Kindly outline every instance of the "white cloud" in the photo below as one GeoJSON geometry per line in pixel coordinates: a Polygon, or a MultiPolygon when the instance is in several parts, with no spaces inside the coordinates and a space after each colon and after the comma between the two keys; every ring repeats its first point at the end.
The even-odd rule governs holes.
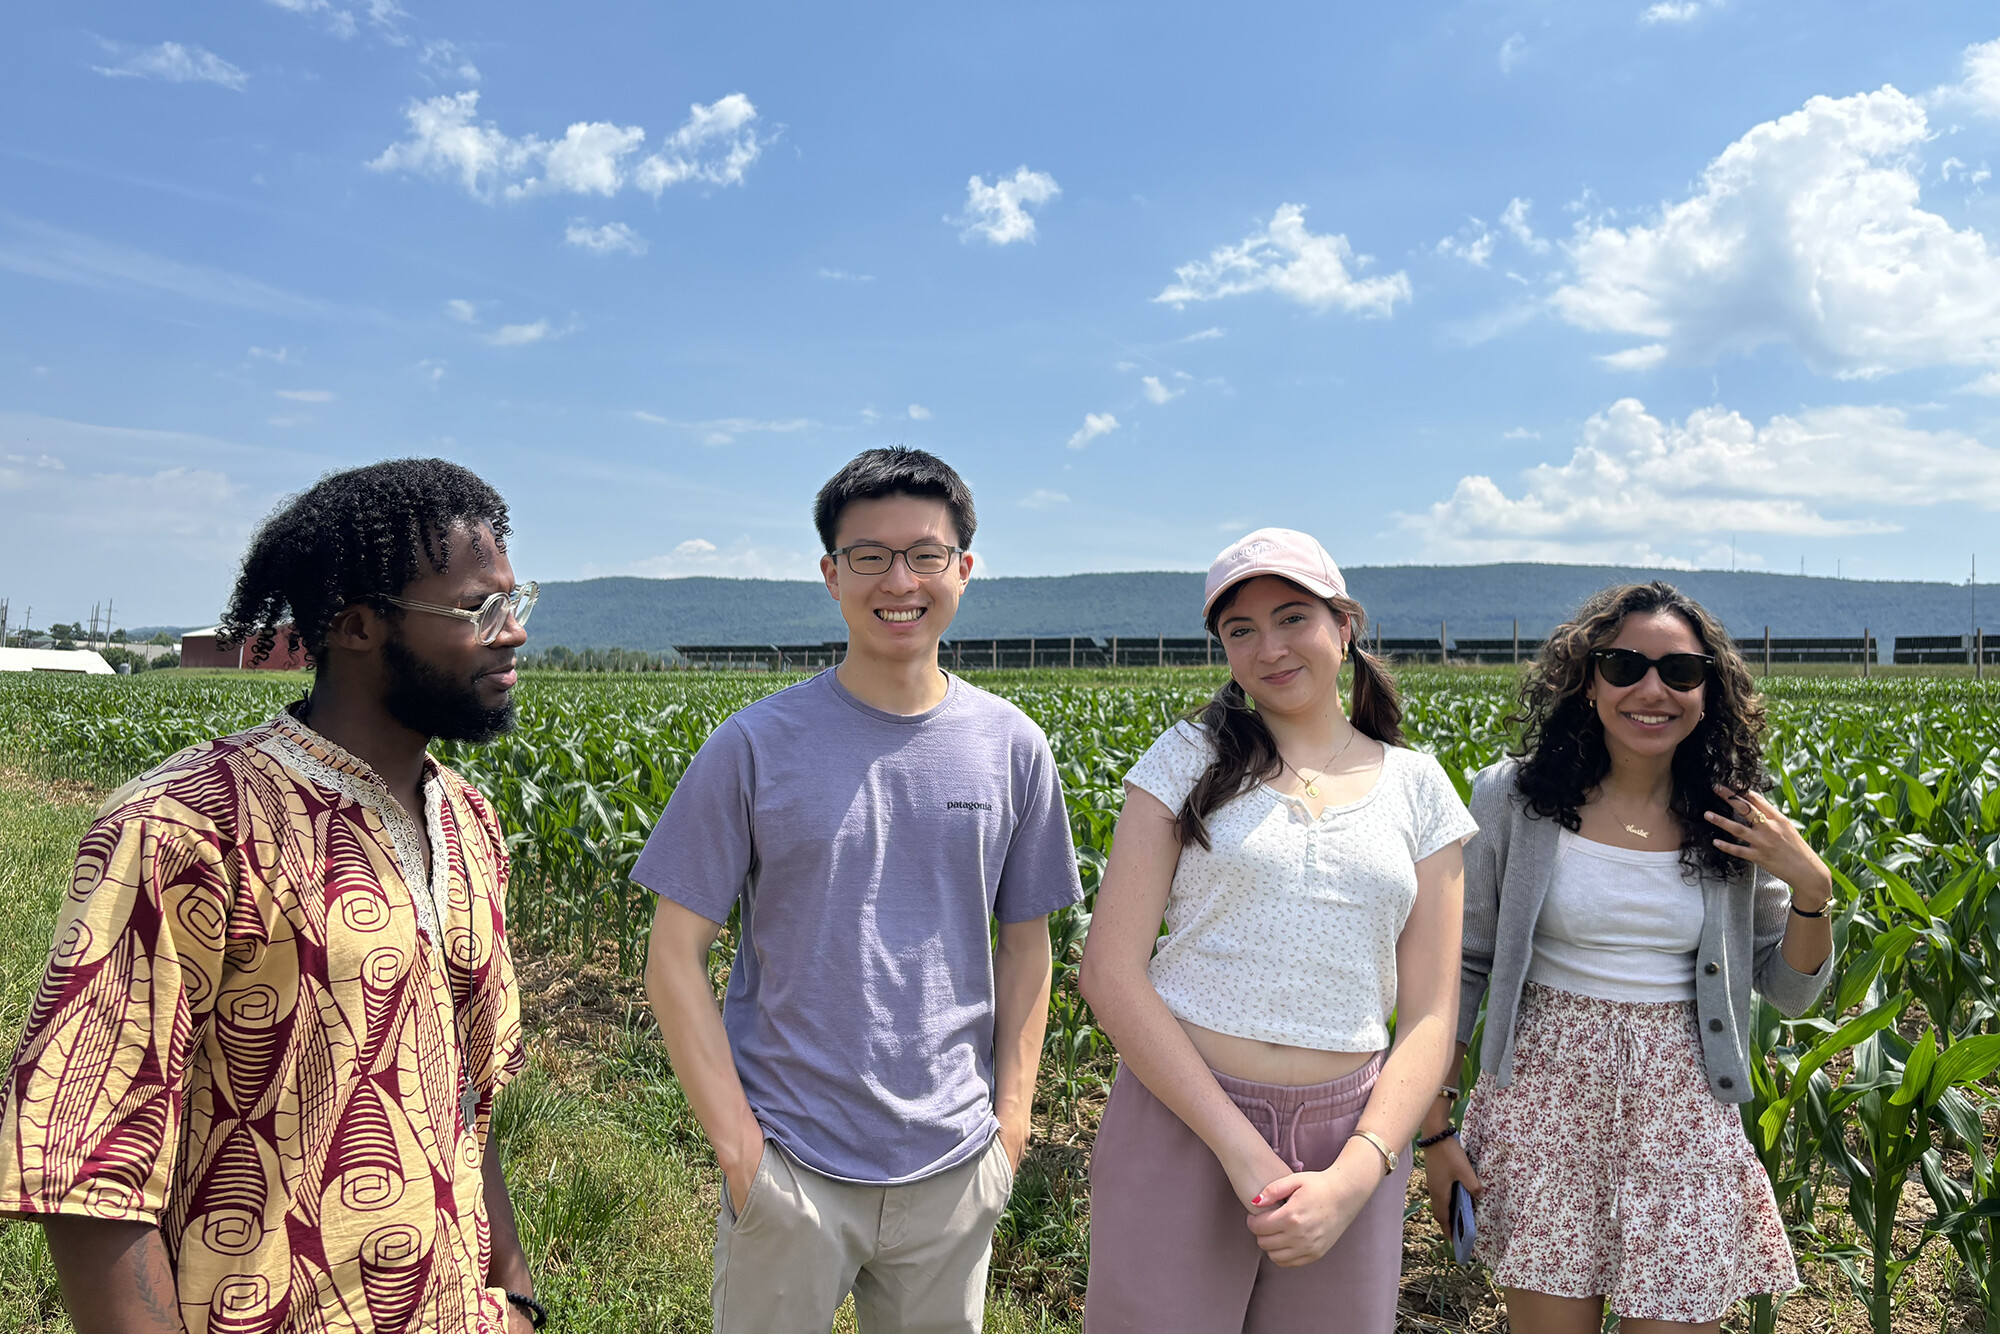
{"type": "MultiPolygon", "coordinates": [[[[1522,248],[1536,255],[1545,255],[1553,249],[1551,242],[1536,235],[1527,218],[1533,205],[1526,199],[1514,197],[1497,219],[1501,230],[1497,232],[1478,217],[1470,217],[1456,235],[1440,239],[1435,248],[1436,253],[1461,260],[1480,268],[1488,267],[1504,233],[1522,248]]],[[[1507,277],[1524,282],[1517,273],[1508,272],[1507,277]]]]}
{"type": "Polygon", "coordinates": [[[767,420],[737,417],[699,421],[682,421],[641,410],[634,410],[631,414],[635,419],[648,423],[692,432],[700,436],[703,444],[714,446],[730,445],[740,436],[748,434],[792,434],[818,426],[819,422],[805,418],[767,420]]]}
{"type": "Polygon", "coordinates": [[[839,282],[870,283],[876,280],[873,274],[855,273],[839,269],[821,267],[817,272],[819,277],[826,280],[839,282]]]}
{"type": "Polygon", "coordinates": [[[532,322],[501,325],[485,338],[493,346],[519,346],[538,342],[550,336],[554,332],[550,320],[540,319],[532,322]]]}
{"type": "Polygon", "coordinates": [[[1219,339],[1226,337],[1226,331],[1220,327],[1210,327],[1184,336],[1174,341],[1184,344],[1219,339]]]}
{"type": "Polygon", "coordinates": [[[913,403],[907,406],[907,415],[914,420],[929,420],[933,414],[928,408],[918,404],[913,403]]]}
{"type": "Polygon", "coordinates": [[[439,360],[423,359],[416,362],[416,368],[423,373],[430,384],[434,387],[443,379],[446,372],[446,363],[439,360]]]}
{"type": "Polygon", "coordinates": [[[244,87],[248,76],[243,70],[199,46],[184,46],[177,42],[167,41],[156,46],[134,52],[116,65],[91,67],[97,72],[110,77],[132,77],[177,82],[208,82],[238,91],[244,87]]]}
{"type": "Polygon", "coordinates": [[[1437,254],[1462,260],[1477,267],[1487,267],[1498,240],[1497,235],[1478,218],[1470,218],[1458,234],[1440,239],[1435,248],[1437,254]]]}
{"type": "Polygon", "coordinates": [[[563,138],[548,145],[543,155],[544,177],[529,179],[507,188],[511,198],[551,191],[609,196],[618,192],[624,182],[621,160],[644,144],[645,131],[639,126],[623,127],[607,122],[581,122],[570,125],[563,138]]]}
{"type": "Polygon", "coordinates": [[[455,321],[467,324],[477,324],[480,318],[478,304],[467,299],[450,299],[445,303],[447,312],[455,321]]]}
{"type": "Polygon", "coordinates": [[[719,185],[739,184],[763,148],[755,127],[758,112],[745,96],[733,93],[708,106],[692,105],[689,120],[666,138],[660,150],[628,169],[627,160],[644,147],[645,129],[608,122],[575,122],[559,140],[547,141],[538,136],[510,137],[490,121],[476,121],[479,92],[469,90],[410,103],[406,110],[409,135],[366,164],[377,171],[403,171],[439,179],[454,179],[474,197],[519,199],[558,192],[612,196],[629,184],[656,197],[667,187],[693,180],[719,185]]]}
{"type": "Polygon", "coordinates": [[[961,239],[968,241],[978,236],[995,245],[1004,245],[1019,241],[1034,241],[1037,224],[1026,208],[1041,205],[1061,194],[1060,188],[1052,176],[1044,172],[1031,171],[1023,164],[1011,178],[998,177],[990,187],[977,174],[968,179],[966,207],[962,217],[944,219],[961,227],[961,239]]]}
{"type": "Polygon", "coordinates": [[[1526,53],[1528,44],[1524,36],[1519,33],[1514,33],[1504,40],[1497,53],[1497,62],[1502,74],[1511,73],[1526,53]]]}
{"type": "Polygon", "coordinates": [[[455,43],[447,40],[429,40],[424,44],[419,57],[423,65],[441,76],[454,77],[469,83],[478,83],[481,79],[480,71],[455,43]]]}
{"type": "Polygon", "coordinates": [[[1059,491],[1037,488],[1019,501],[1020,507],[1038,510],[1042,510],[1070,503],[1070,496],[1059,491]]]}
{"type": "Polygon", "coordinates": [[[268,360],[280,364],[288,364],[294,359],[288,347],[280,347],[276,349],[267,349],[253,345],[248,351],[248,355],[254,359],[268,360]]]}
{"type": "Polygon", "coordinates": [[[1266,290],[1320,311],[1338,307],[1350,313],[1387,317],[1397,301],[1410,301],[1413,292],[1407,275],[1400,271],[1387,276],[1360,278],[1350,273],[1349,260],[1359,269],[1372,262],[1368,256],[1355,256],[1344,234],[1313,235],[1304,225],[1302,205],[1281,204],[1268,226],[1236,245],[1217,247],[1206,260],[1178,266],[1177,281],[1152,299],[1180,307],[1191,301],[1209,300],[1266,290]]]}
{"type": "Polygon", "coordinates": [[[325,22],[329,30],[338,37],[345,39],[353,37],[358,28],[352,11],[336,7],[328,0],[267,0],[274,6],[302,16],[318,18],[325,22]]]}
{"type": "Polygon", "coordinates": [[[1975,169],[1961,159],[1954,156],[1946,159],[1939,167],[1939,181],[1949,183],[1955,176],[1968,186],[1978,186],[1993,176],[1990,169],[1983,164],[1975,169]]]}
{"type": "Polygon", "coordinates": [[[799,580],[817,577],[817,560],[812,553],[760,545],[744,534],[725,546],[700,536],[679,542],[668,554],[638,561],[616,572],[644,577],[667,578],[702,576],[799,580]]]}
{"type": "Polygon", "coordinates": [[[1941,105],[1966,107],[1989,116],[2000,116],[2000,38],[1967,47],[1962,54],[1962,79],[1958,84],[1941,88],[1932,94],[1931,100],[1941,105]]]}
{"type": "Polygon", "coordinates": [[[691,180],[717,185],[741,184],[749,167],[757,160],[766,142],[757,136],[755,126],[758,114],[747,96],[737,93],[726,96],[709,105],[691,104],[689,119],[667,138],[661,150],[640,163],[635,178],[637,186],[656,197],[666,188],[691,180]]]}
{"type": "Polygon", "coordinates": [[[1120,423],[1112,413],[1087,413],[1083,426],[1068,439],[1067,447],[1073,450],[1083,450],[1091,441],[1119,429],[1120,423]]]}
{"type": "Polygon", "coordinates": [[[1540,439],[1542,434],[1538,431],[1523,427],[1515,427],[1503,433],[1501,438],[1507,440],[1540,439]]]}
{"type": "Polygon", "coordinates": [[[1702,13],[1703,7],[1699,0],[1659,0],[1641,13],[1640,20],[1644,25],[1673,24],[1684,24],[1692,21],[1702,13]]]}
{"type": "Polygon", "coordinates": [[[1515,196],[1500,215],[1499,223],[1519,244],[1535,254],[1546,254],[1553,248],[1549,241],[1536,235],[1527,219],[1532,207],[1531,201],[1515,196]]]}
{"type": "Polygon", "coordinates": [[[336,396],[331,390],[281,390],[274,391],[276,396],[293,401],[311,403],[326,403],[334,400],[336,396]]]}
{"type": "Polygon", "coordinates": [[[1463,476],[1450,497],[1421,514],[1402,516],[1403,527],[1422,536],[1426,559],[1483,561],[1505,559],[1639,561],[1706,559],[1719,535],[1733,533],[1820,537],[1901,531],[1902,525],[1883,518],[1885,507],[1918,508],[1956,500],[2000,512],[2000,452],[1961,432],[1915,429],[1899,408],[1843,405],[1772,417],[1762,428],[1722,406],[1697,410],[1680,423],[1662,422],[1628,397],[1587,421],[1582,443],[1565,463],[1540,465],[1524,473],[1520,493],[1510,497],[1490,476],[1463,476]]]}
{"type": "Polygon", "coordinates": [[[565,239],[568,244],[580,247],[600,255],[627,253],[637,256],[646,254],[648,247],[646,241],[630,226],[621,222],[608,223],[595,228],[590,227],[586,220],[572,220],[566,229],[565,239]]]}
{"type": "Polygon", "coordinates": [[[286,291],[231,272],[185,264],[141,250],[52,227],[0,212],[0,269],[74,285],[126,294],[181,297],[300,319],[381,318],[377,312],[355,309],[286,291]]]}
{"type": "Polygon", "coordinates": [[[1163,384],[1158,376],[1149,375],[1142,377],[1143,391],[1147,399],[1155,405],[1163,405],[1180,396],[1185,390],[1170,388],[1163,384]]]}
{"type": "Polygon", "coordinates": [[[1861,378],[1920,366],[2000,364],[2000,259],[1977,229],[1960,230],[1920,207],[1916,155],[1930,135],[1924,109],[1917,101],[1886,85],[1880,91],[1839,99],[1815,97],[1799,111],[1754,128],[1709,164],[1694,195],[1663,207],[1654,222],[1626,227],[1586,219],[1568,245],[1575,276],[1553,296],[1555,310],[1579,327],[1641,336],[1648,344],[1616,355],[1615,366],[1648,366],[1667,360],[1702,362],[1772,343],[1790,343],[1814,370],[1861,378]]]}

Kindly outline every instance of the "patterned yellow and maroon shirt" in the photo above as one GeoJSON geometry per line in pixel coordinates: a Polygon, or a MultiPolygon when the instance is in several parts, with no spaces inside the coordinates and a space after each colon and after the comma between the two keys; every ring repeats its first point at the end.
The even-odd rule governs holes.
{"type": "Polygon", "coordinates": [[[285,714],[266,725],[184,751],[112,796],[82,843],[48,966],[0,1098],[0,1214],[70,1214],[159,1224],[175,1270],[181,1313],[191,1334],[498,1334],[506,1328],[505,1294],[484,1287],[491,1245],[480,1172],[494,1094],[522,1063],[517,994],[502,921],[508,861],[499,827],[483,796],[445,768],[427,761],[424,788],[431,859],[425,866],[417,827],[370,768],[285,714]]]}

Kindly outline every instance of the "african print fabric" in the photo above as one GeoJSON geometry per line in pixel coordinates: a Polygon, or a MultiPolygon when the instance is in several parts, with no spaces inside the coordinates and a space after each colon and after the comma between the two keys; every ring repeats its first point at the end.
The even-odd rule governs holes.
{"type": "Polygon", "coordinates": [[[523,1061],[516,991],[502,923],[508,859],[496,820],[480,793],[429,760],[424,780],[430,865],[415,824],[369,767],[284,714],[265,726],[186,750],[113,795],[82,842],[49,962],[0,1098],[0,1214],[62,1214],[159,1224],[189,1334],[499,1334],[507,1328],[504,1293],[483,1287],[491,1247],[480,1172],[494,1094],[523,1061]]]}

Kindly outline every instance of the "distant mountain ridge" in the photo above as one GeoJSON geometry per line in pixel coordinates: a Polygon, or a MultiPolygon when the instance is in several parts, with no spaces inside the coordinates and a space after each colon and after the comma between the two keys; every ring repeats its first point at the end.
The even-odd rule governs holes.
{"type": "MultiPolygon", "coordinates": [[[[1976,591],[1989,629],[2000,630],[2000,590],[1934,582],[1846,580],[1766,573],[1507,563],[1463,566],[1356,566],[1344,571],[1350,591],[1389,638],[1436,637],[1442,621],[1453,639],[1507,637],[1517,617],[1523,638],[1537,638],[1567,618],[1586,597],[1607,584],[1661,579],[1675,584],[1713,612],[1738,636],[1760,636],[1767,624],[1775,637],[1858,637],[1865,626],[1887,647],[1894,636],[1970,633],[1976,591]]],[[[546,584],[531,627],[533,647],[669,649],[678,644],[817,643],[846,637],[836,606],[822,585],[808,582],[697,577],[669,579],[616,577],[546,584]]],[[[950,630],[951,638],[1199,636],[1203,574],[1192,572],[1135,572],[975,579],[950,630]]]]}

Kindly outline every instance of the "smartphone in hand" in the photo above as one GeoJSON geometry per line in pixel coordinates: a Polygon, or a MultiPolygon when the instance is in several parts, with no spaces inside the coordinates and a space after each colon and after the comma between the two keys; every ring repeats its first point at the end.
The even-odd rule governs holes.
{"type": "Polygon", "coordinates": [[[1460,1264],[1471,1264],[1476,1230],[1473,1199],[1462,1183],[1452,1182],[1449,1199],[1449,1233],[1455,1257],[1460,1264]]]}

